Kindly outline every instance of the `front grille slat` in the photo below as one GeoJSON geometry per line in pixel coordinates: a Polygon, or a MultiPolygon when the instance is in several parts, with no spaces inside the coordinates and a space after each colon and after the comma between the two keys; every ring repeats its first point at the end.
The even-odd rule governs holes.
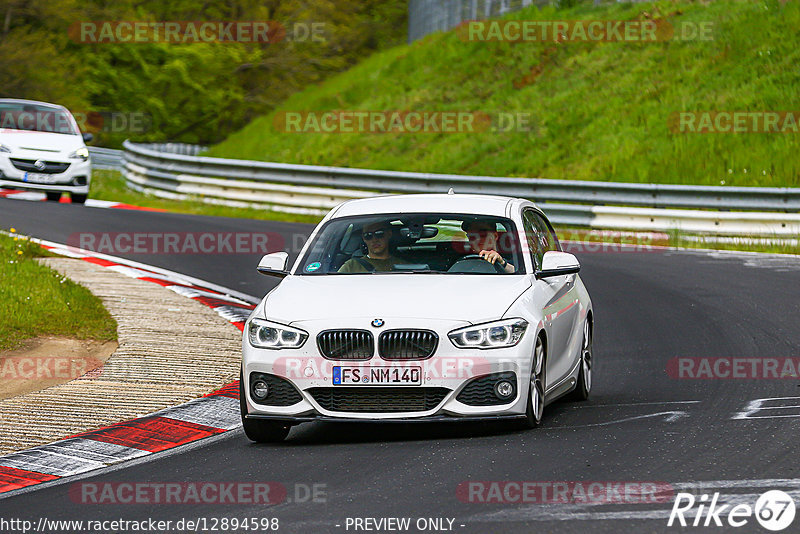
{"type": "Polygon", "coordinates": [[[437,347],[439,338],[435,332],[428,330],[390,330],[384,332],[379,336],[378,345],[378,350],[381,357],[387,360],[414,360],[430,358],[434,354],[437,347]]]}
{"type": "Polygon", "coordinates": [[[371,332],[363,330],[327,330],[318,334],[317,339],[317,344],[320,354],[327,359],[355,361],[356,360],[367,360],[371,359],[374,353],[374,339],[371,332]]]}
{"type": "Polygon", "coordinates": [[[45,165],[41,170],[34,165],[37,160],[32,160],[16,158],[9,158],[10,161],[15,168],[22,171],[44,174],[59,174],[64,172],[69,168],[70,163],[43,161],[45,165]]]}
{"type": "Polygon", "coordinates": [[[327,411],[350,412],[388,413],[429,411],[438,407],[450,391],[449,389],[434,387],[322,387],[307,390],[318,404],[327,411]]]}

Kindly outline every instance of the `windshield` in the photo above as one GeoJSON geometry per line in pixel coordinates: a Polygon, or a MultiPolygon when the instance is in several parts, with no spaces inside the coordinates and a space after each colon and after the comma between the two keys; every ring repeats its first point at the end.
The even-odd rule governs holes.
{"type": "Polygon", "coordinates": [[[31,131],[75,135],[79,133],[75,123],[70,114],[61,108],[27,103],[7,102],[0,101],[0,129],[31,131]]]}
{"type": "Polygon", "coordinates": [[[314,239],[301,263],[298,274],[315,276],[337,274],[395,274],[399,273],[438,274],[473,274],[492,275],[521,274],[525,272],[518,236],[514,223],[506,218],[457,214],[407,214],[362,216],[335,219],[327,223],[314,239]]]}

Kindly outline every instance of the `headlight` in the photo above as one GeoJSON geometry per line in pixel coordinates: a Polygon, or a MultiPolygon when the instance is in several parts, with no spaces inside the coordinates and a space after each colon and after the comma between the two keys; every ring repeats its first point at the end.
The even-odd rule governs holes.
{"type": "Polygon", "coordinates": [[[447,336],[457,348],[469,348],[488,349],[514,346],[521,340],[529,323],[522,318],[516,318],[462,328],[451,332],[447,336]]]}
{"type": "Polygon", "coordinates": [[[11,151],[8,147],[2,144],[0,144],[0,153],[10,153],[11,151]]]}
{"type": "Polygon", "coordinates": [[[300,348],[308,338],[308,334],[304,331],[287,326],[260,319],[252,319],[248,325],[247,330],[248,338],[251,345],[258,348],[275,349],[293,349],[300,348]]]}
{"type": "Polygon", "coordinates": [[[89,153],[88,148],[82,147],[70,154],[69,158],[76,159],[80,159],[83,161],[87,161],[89,158],[89,153]]]}

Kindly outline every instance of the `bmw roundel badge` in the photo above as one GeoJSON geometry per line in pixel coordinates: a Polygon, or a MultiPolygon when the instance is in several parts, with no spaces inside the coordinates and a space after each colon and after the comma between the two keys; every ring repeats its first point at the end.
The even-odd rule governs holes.
{"type": "Polygon", "coordinates": [[[383,319],[377,318],[373,320],[371,324],[372,326],[378,328],[382,327],[385,323],[383,319]]]}

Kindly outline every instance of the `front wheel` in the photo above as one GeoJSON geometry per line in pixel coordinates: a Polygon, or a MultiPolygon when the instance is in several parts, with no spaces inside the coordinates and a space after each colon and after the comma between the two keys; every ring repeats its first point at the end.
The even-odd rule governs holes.
{"type": "Polygon", "coordinates": [[[244,382],[242,374],[240,374],[240,385],[239,390],[241,418],[245,435],[252,441],[259,443],[271,443],[283,441],[287,436],[290,430],[290,425],[274,421],[270,421],[251,419],[246,418],[247,413],[247,409],[245,397],[244,382]]]}
{"type": "Polygon", "coordinates": [[[57,191],[55,192],[49,191],[45,192],[47,201],[52,201],[59,202],[62,195],[62,193],[57,191]]]}
{"type": "Polygon", "coordinates": [[[88,195],[86,194],[78,194],[74,193],[72,194],[71,195],[71,202],[74,204],[83,204],[86,202],[88,195]]]}
{"type": "Polygon", "coordinates": [[[539,426],[542,421],[545,401],[545,378],[546,374],[545,355],[545,348],[543,338],[539,336],[536,341],[533,362],[532,366],[525,418],[522,424],[523,428],[531,429],[539,426]]]}
{"type": "Polygon", "coordinates": [[[584,401],[588,399],[592,388],[593,355],[592,338],[592,331],[588,319],[584,324],[583,339],[581,348],[580,363],[580,369],[576,387],[572,395],[573,400],[584,401]]]}

